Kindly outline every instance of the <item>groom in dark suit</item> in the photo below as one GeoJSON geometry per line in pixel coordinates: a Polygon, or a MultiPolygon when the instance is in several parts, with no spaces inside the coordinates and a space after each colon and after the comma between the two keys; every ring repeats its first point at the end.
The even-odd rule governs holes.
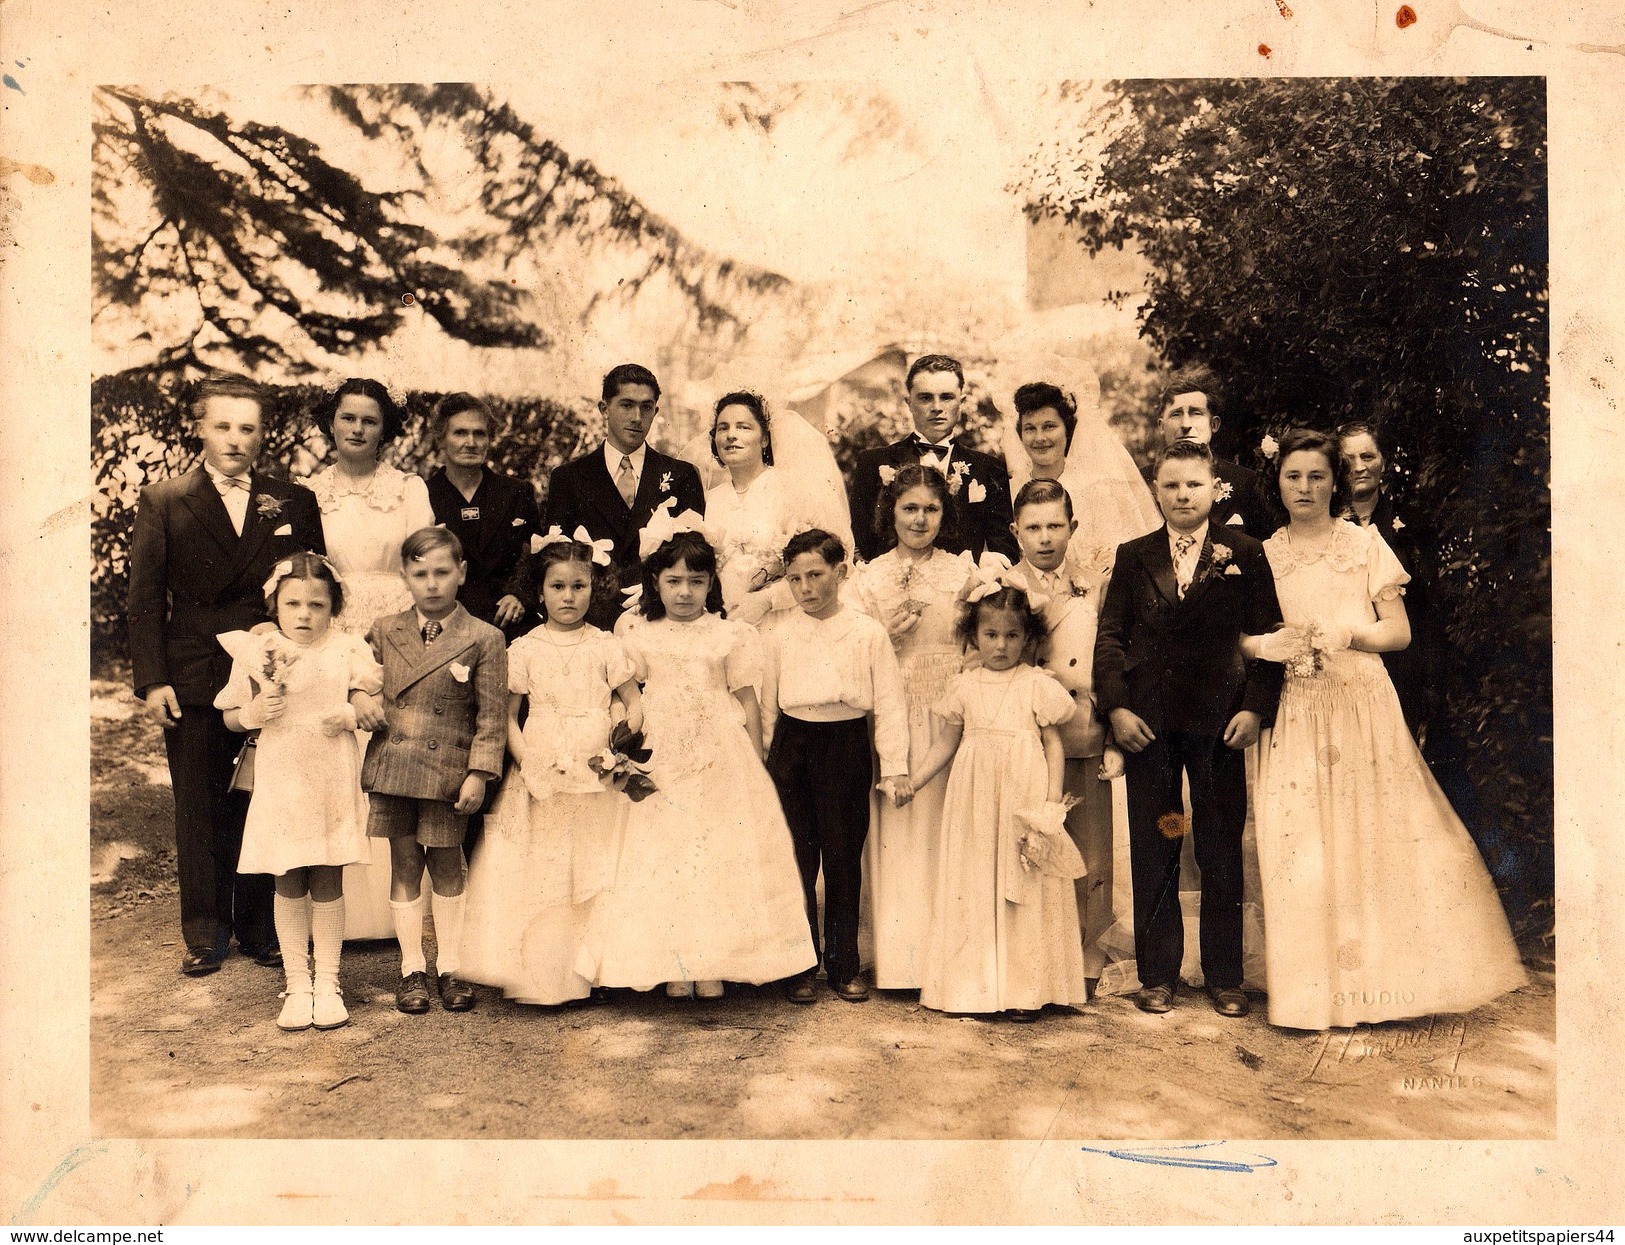
{"type": "MultiPolygon", "coordinates": [[[[583,525],[595,540],[613,540],[612,565],[623,588],[639,582],[639,534],[657,508],[675,498],[674,512],[705,511],[705,493],[699,474],[690,463],[662,454],[645,443],[658,410],[660,390],[655,374],[638,364],[622,364],[610,370],[603,379],[599,408],[606,422],[606,442],[598,449],[557,468],[550,478],[543,530],[558,526],[567,536],[583,525]]],[[[619,602],[595,599],[587,621],[602,629],[611,631],[619,614],[619,602]]]]}
{"type": "Polygon", "coordinates": [[[875,531],[875,508],[883,484],[882,473],[920,462],[927,455],[939,460],[958,514],[957,530],[943,532],[936,545],[948,553],[968,550],[975,557],[989,549],[1005,554],[1014,565],[1022,555],[1012,533],[1012,511],[1008,472],[1001,460],[971,448],[968,438],[953,436],[959,422],[964,394],[964,370],[958,361],[942,354],[918,357],[908,370],[905,385],[916,432],[893,444],[864,452],[858,457],[848,489],[854,540],[860,559],[868,561],[882,553],[886,544],[875,531]]]}
{"type": "Polygon", "coordinates": [[[1201,875],[1201,960],[1206,989],[1221,1016],[1244,1016],[1250,1008],[1242,987],[1243,829],[1247,800],[1243,753],[1273,717],[1284,677],[1281,664],[1244,661],[1239,637],[1269,633],[1283,622],[1271,570],[1261,544],[1235,527],[1210,522],[1216,481],[1211,453],[1205,444],[1183,439],[1162,450],[1155,467],[1156,494],[1166,525],[1119,547],[1099,618],[1094,661],[1094,692],[1125,758],[1137,961],[1141,988],[1135,1002],[1144,1012],[1165,1013],[1173,1007],[1183,949],[1183,928],[1178,889],[1184,820],[1181,777],[1188,779],[1192,814],[1188,825],[1201,875]]]}
{"type": "Polygon", "coordinates": [[[215,636],[267,622],[263,585],[278,561],[297,550],[325,551],[318,504],[310,490],[251,470],[263,442],[264,394],[244,377],[219,377],[202,382],[191,406],[205,461],[181,477],[152,484],[140,496],[131,545],[127,609],[134,690],[162,726],[173,788],[182,927],[187,948],[180,971],[196,977],[218,970],[235,931],[241,950],[265,966],[281,965],[273,921],[271,876],[237,874],[246,805],[245,796],[228,790],[234,759],[243,738],[230,732],[212,702],[229,678],[231,660],[215,636]]]}

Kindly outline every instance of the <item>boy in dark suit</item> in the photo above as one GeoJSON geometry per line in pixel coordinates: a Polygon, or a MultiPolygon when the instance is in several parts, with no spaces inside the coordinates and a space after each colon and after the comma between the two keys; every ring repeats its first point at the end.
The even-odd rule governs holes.
{"type": "Polygon", "coordinates": [[[848,489],[854,540],[861,560],[870,561],[884,551],[875,529],[875,509],[882,485],[882,469],[892,471],[931,456],[948,482],[959,518],[955,531],[941,536],[938,547],[951,554],[968,550],[975,558],[988,549],[1003,554],[1014,564],[1021,556],[1011,530],[1012,514],[1008,470],[1000,460],[971,448],[967,439],[953,437],[960,418],[964,386],[963,368],[957,360],[943,355],[925,355],[915,360],[905,377],[908,401],[916,432],[898,442],[859,454],[848,489]]]}
{"type": "Polygon", "coordinates": [[[1261,726],[1273,719],[1284,673],[1277,663],[1243,661],[1239,638],[1273,631],[1283,620],[1263,545],[1235,527],[1210,523],[1215,485],[1211,451],[1202,443],[1182,439],[1162,450],[1153,476],[1165,527],[1119,547],[1102,607],[1095,646],[1094,684],[1098,705],[1109,717],[1115,740],[1125,755],[1136,949],[1141,989],[1134,1001],[1145,1012],[1164,1013],[1173,1007],[1183,947],[1183,927],[1178,894],[1181,842],[1186,831],[1180,777],[1188,779],[1192,812],[1189,827],[1201,876],[1201,959],[1207,991],[1221,1016],[1244,1016],[1250,1008],[1242,984],[1243,825],[1247,806],[1243,751],[1257,741],[1261,726]]]}
{"type": "Polygon", "coordinates": [[[195,431],[203,443],[203,463],[181,477],[155,483],[141,493],[131,542],[128,620],[134,689],[164,730],[174,801],[182,927],[186,948],[180,971],[196,977],[218,970],[234,930],[241,950],[265,966],[281,965],[272,916],[272,878],[236,874],[247,799],[228,790],[240,738],[228,730],[213,701],[229,678],[231,659],[214,637],[268,622],[262,586],[277,562],[297,550],[325,552],[318,504],[310,490],[251,470],[263,442],[265,397],[259,388],[244,378],[224,375],[201,382],[192,404],[195,431]]]}
{"type": "Polygon", "coordinates": [[[457,977],[463,916],[464,860],[462,848],[468,815],[480,809],[488,783],[499,777],[506,742],[507,662],[501,631],[471,616],[456,598],[467,574],[457,536],[434,526],[411,534],[402,545],[403,572],[415,607],[374,621],[367,638],[385,673],[381,708],[360,692],[352,697],[360,727],[374,731],[363,767],[362,787],[370,793],[368,835],[389,839],[392,859],[391,906],[403,960],[396,1007],[407,1014],[423,1014],[431,1006],[422,940],[425,909],[420,882],[426,862],[433,888],[439,994],[446,1011],[465,1011],[475,1006],[473,988],[457,977]]]}
{"type": "MultiPolygon", "coordinates": [[[[613,540],[612,564],[622,587],[639,582],[639,534],[659,505],[675,496],[674,513],[690,510],[704,514],[705,491],[698,473],[690,463],[665,455],[645,444],[658,410],[660,387],[653,373],[638,364],[622,364],[610,370],[603,379],[599,408],[606,422],[606,442],[595,450],[556,469],[549,482],[544,529],[556,527],[567,533],[584,526],[593,538],[613,540]]],[[[612,631],[620,611],[612,593],[600,604],[597,594],[587,622],[605,631],[612,631]]]]}

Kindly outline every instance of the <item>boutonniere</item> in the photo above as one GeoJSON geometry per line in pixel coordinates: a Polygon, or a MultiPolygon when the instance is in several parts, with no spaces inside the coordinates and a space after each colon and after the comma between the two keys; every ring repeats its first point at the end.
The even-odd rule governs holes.
{"type": "Polygon", "coordinates": [[[1395,532],[1401,530],[1406,526],[1400,518],[1396,515],[1392,521],[1392,527],[1395,532]]]}
{"type": "Polygon", "coordinates": [[[883,485],[889,485],[895,478],[897,474],[897,468],[886,465],[880,465],[878,468],[878,475],[883,485]]]}
{"type": "Polygon", "coordinates": [[[972,479],[969,483],[966,496],[971,504],[979,504],[987,499],[987,489],[980,481],[972,479]]]}
{"type": "Polygon", "coordinates": [[[260,493],[256,500],[257,513],[263,518],[271,518],[280,515],[285,503],[283,499],[277,498],[265,493],[260,493]]]}
{"type": "Polygon", "coordinates": [[[1233,553],[1230,547],[1222,544],[1214,543],[1213,547],[1212,564],[1216,567],[1223,567],[1232,562],[1233,553]]]}
{"type": "Polygon", "coordinates": [[[1068,580],[1069,595],[1073,598],[1081,598],[1087,596],[1089,590],[1087,586],[1075,580],[1068,580]]]}
{"type": "MultiPolygon", "coordinates": [[[[955,461],[948,472],[947,481],[950,494],[956,496],[964,485],[969,469],[968,464],[962,461],[955,461]]],[[[985,490],[978,482],[972,481],[973,488],[982,488],[982,494],[985,499],[985,490]]],[[[973,494],[969,499],[973,501],[978,500],[973,494]]]]}
{"type": "Polygon", "coordinates": [[[1227,481],[1217,481],[1215,488],[1215,502],[1223,502],[1229,500],[1233,495],[1233,487],[1231,483],[1227,481]]]}
{"type": "Polygon", "coordinates": [[[469,667],[460,663],[453,662],[448,665],[447,669],[453,678],[460,683],[465,683],[469,680],[470,671],[469,667]]]}
{"type": "Polygon", "coordinates": [[[671,492],[673,476],[671,472],[664,472],[661,476],[659,484],[659,491],[663,494],[671,492]]]}

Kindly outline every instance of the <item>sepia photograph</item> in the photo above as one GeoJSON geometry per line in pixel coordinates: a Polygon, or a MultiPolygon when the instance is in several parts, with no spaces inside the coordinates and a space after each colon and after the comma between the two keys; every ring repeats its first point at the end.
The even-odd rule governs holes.
{"type": "Polygon", "coordinates": [[[5,680],[0,904],[11,999],[0,1007],[12,1223],[1531,1223],[1602,1210],[1619,1128],[1610,1047],[1621,939],[1609,931],[1616,576],[1616,224],[1601,188],[1620,140],[1599,123],[1625,27],[1476,6],[1226,4],[1139,24],[1127,12],[715,2],[600,13],[572,32],[512,10],[457,29],[370,4],[324,31],[307,8],[233,34],[220,14],[122,14],[48,55],[39,14],[3,40],[5,336],[5,598],[23,653],[5,680]],[[73,626],[24,627],[30,602],[66,609],[73,626]]]}
{"type": "Polygon", "coordinates": [[[93,150],[92,1115],[113,1135],[583,1138],[1544,1137],[1555,1127],[1546,112],[1538,77],[1013,83],[988,104],[837,82],[700,84],[594,119],[549,91],[470,84],[316,87],[269,93],[97,88],[93,150]],[[282,583],[317,597],[315,623],[284,613],[282,583]],[[919,179],[945,188],[929,222],[919,222],[919,179]]]}

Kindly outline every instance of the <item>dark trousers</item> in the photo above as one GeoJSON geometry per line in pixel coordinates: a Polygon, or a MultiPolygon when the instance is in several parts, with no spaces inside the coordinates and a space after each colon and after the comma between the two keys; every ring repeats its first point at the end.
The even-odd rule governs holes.
{"type": "Polygon", "coordinates": [[[828,723],[810,722],[787,716],[779,716],[767,763],[792,835],[812,938],[831,982],[846,981],[859,975],[858,932],[863,847],[868,832],[873,765],[867,717],[828,723]],[[821,940],[815,887],[821,866],[824,874],[825,904],[823,935],[821,940]]]}
{"type": "Polygon", "coordinates": [[[1188,777],[1192,812],[1190,831],[1201,876],[1200,940],[1202,969],[1208,988],[1239,988],[1242,978],[1243,831],[1246,808],[1246,786],[1243,753],[1226,747],[1218,738],[1166,730],[1139,754],[1125,753],[1136,953],[1142,987],[1177,984],[1185,936],[1178,895],[1182,836],[1168,838],[1157,824],[1162,817],[1183,814],[1181,775],[1188,777]]]}
{"type": "Polygon", "coordinates": [[[181,720],[164,734],[175,805],[176,844],[183,936],[189,950],[225,953],[234,932],[241,947],[257,951],[277,945],[272,913],[273,878],[266,874],[238,874],[237,869],[248,797],[229,789],[233,761],[245,737],[226,729],[221,712],[207,705],[184,705],[181,720]]]}

